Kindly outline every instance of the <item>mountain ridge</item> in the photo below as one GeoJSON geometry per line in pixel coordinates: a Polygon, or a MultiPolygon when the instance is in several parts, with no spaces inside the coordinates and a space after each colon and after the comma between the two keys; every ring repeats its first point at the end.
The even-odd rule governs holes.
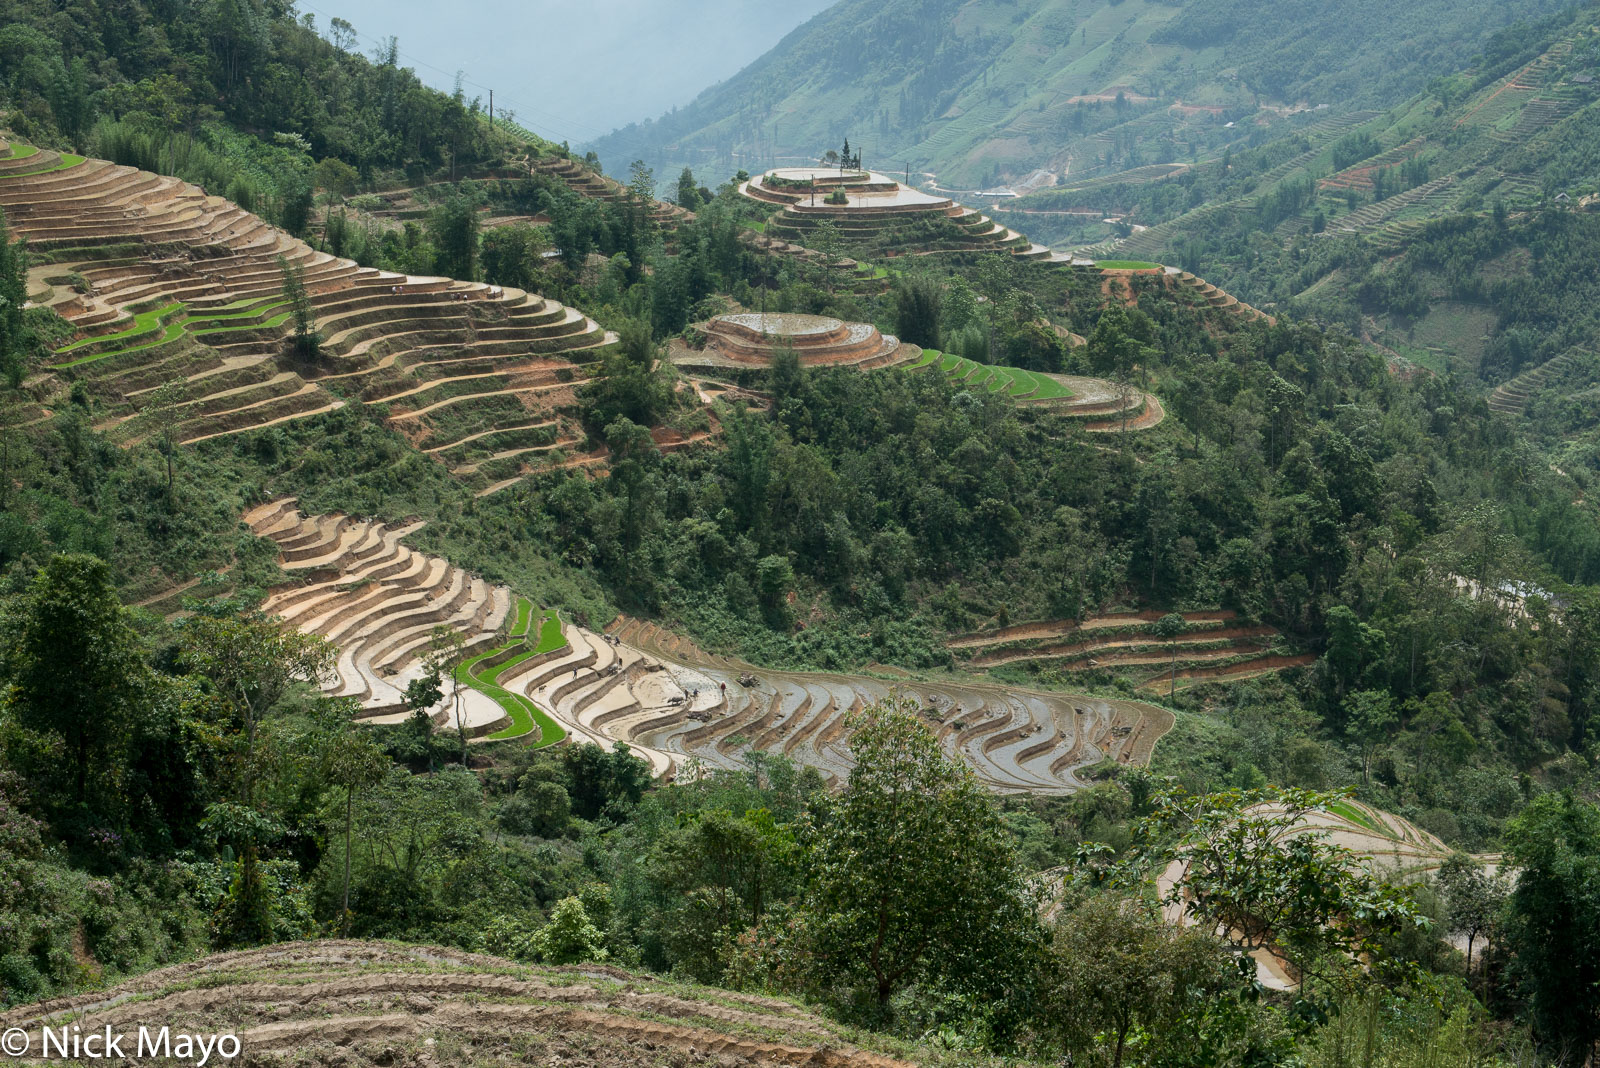
{"type": "Polygon", "coordinates": [[[1494,31],[1519,17],[1545,15],[1559,6],[1544,0],[1460,6],[1429,0],[1401,11],[1367,0],[1328,11],[1302,2],[1287,12],[1262,0],[1241,4],[1058,0],[844,0],[793,31],[758,61],[666,116],[615,131],[589,146],[614,166],[640,157],[663,174],[683,166],[751,169],[816,156],[848,135],[878,166],[931,173],[947,185],[986,185],[1043,170],[1053,175],[1170,161],[1245,140],[1226,125],[1269,108],[1388,106],[1469,62],[1494,31]]]}

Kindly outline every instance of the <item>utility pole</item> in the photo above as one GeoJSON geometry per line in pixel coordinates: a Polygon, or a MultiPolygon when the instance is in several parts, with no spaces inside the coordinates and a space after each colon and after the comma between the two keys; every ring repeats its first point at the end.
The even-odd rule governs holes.
{"type": "Polygon", "coordinates": [[[492,129],[494,120],[494,111],[493,96],[494,92],[491,87],[489,102],[489,121],[492,129]]]}

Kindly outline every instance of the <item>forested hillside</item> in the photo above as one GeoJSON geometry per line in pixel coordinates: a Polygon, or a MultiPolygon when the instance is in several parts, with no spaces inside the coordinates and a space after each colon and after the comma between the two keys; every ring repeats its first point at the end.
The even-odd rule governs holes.
{"type": "Polygon", "coordinates": [[[1588,356],[1597,342],[1586,263],[1600,184],[1591,150],[1600,102],[1594,90],[1595,26],[1592,5],[1515,24],[1491,38],[1475,65],[1431,82],[1425,91],[1385,113],[1359,113],[1348,123],[1272,136],[1262,129],[1257,144],[1159,181],[1097,179],[1031,194],[995,212],[998,219],[1091,254],[1152,257],[1185,265],[1261,306],[1313,318],[1363,339],[1399,366],[1416,366],[1473,380],[1502,414],[1530,416],[1527,426],[1559,468],[1587,480],[1590,422],[1573,399],[1595,383],[1588,356]]]}
{"type": "Polygon", "coordinates": [[[1539,17],[1566,6],[1551,0],[1520,0],[1516,3],[1295,4],[1200,2],[1166,4],[1132,0],[844,0],[793,32],[762,59],[672,114],[618,131],[590,145],[609,166],[640,157],[665,174],[686,165],[726,170],[812,162],[847,136],[865,149],[870,167],[930,174],[947,188],[968,189],[1026,182],[1026,187],[1151,165],[1191,163],[1254,142],[1261,122],[1292,124],[1293,112],[1319,108],[1308,119],[1391,106],[1438,77],[1467,66],[1493,33],[1519,18],[1539,17]]]}
{"type": "MultiPolygon", "coordinates": [[[[1481,302],[1491,366],[1522,371],[1589,330],[1588,215],[1494,199],[1514,173],[1487,144],[1549,145],[1538,166],[1583,170],[1581,137],[1535,134],[1584,114],[1581,17],[1517,27],[1403,109],[1234,148],[1184,178],[1064,190],[1151,214],[1151,243],[1175,232],[1203,276],[1139,259],[1058,258],[980,212],[844,166],[833,180],[629,165],[626,180],[340,46],[285,9],[232,0],[197,13],[152,2],[91,9],[69,25],[46,6],[9,8],[0,113],[0,995],[8,1028],[72,1007],[98,1027],[171,1003],[306,1064],[793,1061],[1303,1068],[1582,1065],[1600,1043],[1600,765],[1600,536],[1587,461],[1585,395],[1516,394],[1373,345],[1365,300],[1481,302]],[[1434,180],[1410,139],[1472,159],[1484,204],[1422,226],[1385,255],[1330,227],[1434,180]],[[1372,292],[1315,292],[1325,252],[1372,292]],[[1556,84],[1573,86],[1565,118],[1526,111],[1556,84]]],[[[1222,8],[1147,8],[1132,0],[1088,12],[1213,34],[1222,8]]],[[[910,51],[945,40],[927,21],[895,31],[910,51]]],[[[889,3],[862,23],[865,40],[911,10],[889,3]]],[[[1003,4],[967,10],[999,46],[1003,4]]]]}
{"type": "Polygon", "coordinates": [[[486,124],[479,119],[479,102],[426,89],[411,71],[399,68],[393,49],[375,62],[335,46],[354,42],[346,26],[326,26],[327,40],[314,32],[314,16],[299,20],[280,5],[238,0],[198,6],[82,3],[69,14],[54,4],[8,0],[0,10],[0,91],[12,110],[8,124],[16,135],[183,177],[298,230],[309,210],[313,185],[343,185],[342,164],[366,182],[382,171],[411,167],[416,172],[481,163],[492,150],[486,124]]]}

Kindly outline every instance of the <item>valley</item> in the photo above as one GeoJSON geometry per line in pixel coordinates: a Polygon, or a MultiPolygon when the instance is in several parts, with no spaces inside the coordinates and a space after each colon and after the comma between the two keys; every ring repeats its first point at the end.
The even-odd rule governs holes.
{"type": "MultiPolygon", "coordinates": [[[[53,1027],[231,1033],[256,1064],[1093,1065],[1099,1068],[1582,1068],[1597,1051],[1600,661],[1595,328],[1597,33],[1592,9],[1548,4],[1084,0],[840,0],[691,105],[574,147],[485,99],[429,89],[391,36],[363,55],[349,23],[295,5],[0,2],[0,1012],[11,1044],[53,1027]]],[[[641,21],[594,27],[594,79],[616,75],[607,40],[638,46],[641,21]]],[[[546,39],[487,43],[547,79],[546,39]]]]}

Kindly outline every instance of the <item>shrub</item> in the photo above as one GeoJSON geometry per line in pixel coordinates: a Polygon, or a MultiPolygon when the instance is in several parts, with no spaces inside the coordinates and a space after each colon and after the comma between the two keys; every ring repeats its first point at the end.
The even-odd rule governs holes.
{"type": "Polygon", "coordinates": [[[45,992],[45,981],[30,959],[24,954],[13,952],[0,957],[0,1002],[13,1004],[34,1000],[45,992]]]}
{"type": "Polygon", "coordinates": [[[606,960],[602,931],[592,923],[582,901],[577,896],[568,896],[556,905],[549,923],[534,933],[530,943],[542,962],[557,965],[606,960]]]}

